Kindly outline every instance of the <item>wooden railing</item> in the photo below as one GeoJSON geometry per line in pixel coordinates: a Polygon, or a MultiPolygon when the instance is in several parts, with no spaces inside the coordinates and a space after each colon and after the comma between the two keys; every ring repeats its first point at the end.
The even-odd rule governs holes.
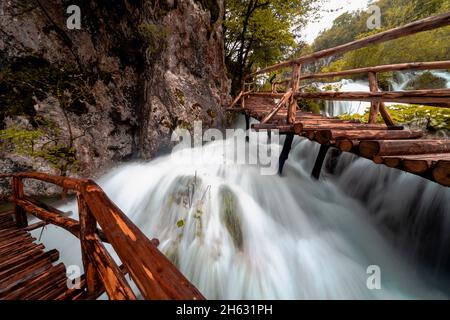
{"type": "Polygon", "coordinates": [[[137,299],[124,275],[129,273],[144,299],[165,299],[188,300],[205,299],[202,295],[157,248],[157,240],[150,241],[107,196],[99,186],[92,180],[54,176],[40,173],[19,173],[17,174],[2,174],[0,178],[11,178],[12,194],[8,199],[14,204],[14,213],[17,227],[31,230],[46,224],[50,224],[63,228],[75,236],[80,240],[83,265],[85,273],[81,282],[86,293],[86,297],[93,298],[100,296],[105,290],[110,299],[137,299]],[[24,183],[25,179],[33,179],[53,184],[76,193],[78,203],[79,221],[66,217],[60,210],[25,195],[24,190],[24,183]],[[110,243],[123,264],[120,268],[115,262],[106,249],[103,242],[110,243]],[[42,221],[32,226],[28,226],[27,214],[31,214],[42,221]]]}
{"type": "Polygon", "coordinates": [[[380,113],[385,123],[389,126],[395,125],[393,120],[383,102],[392,102],[426,104],[431,106],[450,107],[450,89],[428,90],[416,90],[397,92],[380,92],[377,79],[377,74],[383,72],[407,70],[427,70],[450,69],[450,61],[424,62],[396,64],[347,70],[338,72],[301,75],[301,67],[306,64],[317,61],[319,59],[359,49],[371,45],[377,44],[422,32],[450,25],[450,12],[411,23],[402,27],[393,29],[342,45],[310,54],[264,68],[244,77],[241,92],[229,107],[233,108],[240,100],[241,107],[245,109],[245,100],[250,96],[263,96],[282,99],[280,103],[270,111],[260,124],[268,123],[283,107],[288,107],[287,123],[293,125],[295,121],[297,108],[297,99],[337,100],[364,101],[371,101],[369,124],[376,123],[377,114],[380,113]],[[357,74],[367,74],[369,81],[370,92],[300,92],[300,82],[308,79],[330,78],[346,76],[357,74]],[[292,77],[272,82],[272,92],[260,92],[257,83],[258,76],[282,69],[291,69],[292,77]],[[286,84],[286,92],[277,92],[277,85],[286,84]]]}

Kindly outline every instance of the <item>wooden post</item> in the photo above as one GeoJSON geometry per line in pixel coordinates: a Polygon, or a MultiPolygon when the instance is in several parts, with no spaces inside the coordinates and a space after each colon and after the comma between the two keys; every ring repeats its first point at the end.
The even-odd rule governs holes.
{"type": "Polygon", "coordinates": [[[286,136],[282,151],[279,158],[279,169],[278,171],[279,175],[282,175],[283,170],[286,160],[287,162],[292,145],[294,137],[294,133],[288,133],[286,136]]]}
{"type": "Polygon", "coordinates": [[[249,142],[249,138],[250,122],[250,116],[246,114],[245,114],[246,130],[245,128],[246,132],[246,142],[249,142]]]}
{"type": "Polygon", "coordinates": [[[319,151],[313,170],[311,175],[314,179],[318,180],[320,176],[321,171],[325,158],[330,147],[329,145],[322,144],[319,151]]]}
{"type": "MultiPolygon", "coordinates": [[[[375,102],[371,102],[371,105],[369,117],[369,124],[375,124],[377,119],[377,114],[378,116],[380,106],[380,102],[379,102],[373,101],[375,102]]],[[[376,73],[372,72],[368,72],[368,76],[370,91],[373,92],[378,92],[378,88],[377,77],[376,73]]]]}
{"type": "Polygon", "coordinates": [[[288,108],[288,115],[287,122],[290,124],[294,124],[296,120],[297,102],[295,96],[299,88],[299,81],[301,74],[301,65],[296,63],[293,67],[292,80],[291,86],[293,94],[290,99],[289,105],[288,108]]]}
{"type": "MultiPolygon", "coordinates": [[[[384,102],[380,102],[374,101],[372,102],[371,103],[371,107],[369,117],[369,123],[371,124],[375,124],[376,122],[378,113],[380,112],[386,125],[391,126],[395,125],[386,107],[385,106],[384,102]]],[[[377,74],[374,72],[369,72],[368,75],[370,91],[373,92],[380,92],[377,79],[377,74]]]]}
{"type": "Polygon", "coordinates": [[[86,281],[87,291],[88,295],[91,296],[95,295],[101,289],[102,285],[96,270],[95,264],[91,261],[88,254],[88,250],[91,250],[87,240],[90,236],[94,236],[96,232],[96,226],[97,224],[81,194],[78,194],[77,198],[78,204],[79,217],[80,225],[80,239],[82,255],[82,259],[83,263],[86,281]]]}
{"type": "MultiPolygon", "coordinates": [[[[12,191],[14,200],[23,200],[24,198],[24,191],[22,179],[18,177],[14,176],[12,179],[12,191]]],[[[15,202],[14,208],[16,224],[18,228],[24,228],[28,226],[26,211],[16,203],[15,202]]]]}

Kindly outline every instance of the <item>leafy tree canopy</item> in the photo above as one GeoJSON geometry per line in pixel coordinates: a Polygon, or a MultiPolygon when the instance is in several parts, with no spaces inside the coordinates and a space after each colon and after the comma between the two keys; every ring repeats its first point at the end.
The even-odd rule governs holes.
{"type": "Polygon", "coordinates": [[[300,47],[295,41],[301,29],[312,15],[317,11],[322,0],[295,0],[291,1],[279,0],[227,0],[226,5],[226,11],[224,23],[226,60],[227,66],[233,81],[233,90],[235,91],[239,88],[243,75],[259,67],[270,65],[286,58],[294,53],[300,47]]]}

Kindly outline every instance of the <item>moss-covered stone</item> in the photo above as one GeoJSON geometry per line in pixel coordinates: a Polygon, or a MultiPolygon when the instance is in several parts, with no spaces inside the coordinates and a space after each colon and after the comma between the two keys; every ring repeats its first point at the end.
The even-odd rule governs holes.
{"type": "Polygon", "coordinates": [[[439,89],[446,88],[446,84],[447,84],[445,79],[438,77],[434,75],[430,72],[424,72],[424,73],[412,80],[407,83],[406,88],[408,90],[432,89],[439,89]]]}
{"type": "Polygon", "coordinates": [[[169,32],[167,28],[163,26],[150,23],[143,23],[138,26],[138,32],[146,48],[146,53],[149,55],[153,55],[157,54],[161,52],[165,49],[166,45],[165,39],[169,32]]]}
{"type": "Polygon", "coordinates": [[[232,191],[226,187],[221,190],[222,203],[221,212],[221,218],[227,229],[232,239],[234,244],[238,249],[242,249],[243,245],[243,239],[242,224],[238,212],[238,208],[235,197],[232,191]]]}

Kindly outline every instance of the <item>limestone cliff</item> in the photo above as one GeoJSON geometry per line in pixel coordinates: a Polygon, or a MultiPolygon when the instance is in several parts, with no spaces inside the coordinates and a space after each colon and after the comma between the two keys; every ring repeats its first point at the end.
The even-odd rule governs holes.
{"type": "MultiPolygon", "coordinates": [[[[204,1],[192,0],[102,0],[93,1],[36,0],[0,1],[0,130],[7,133],[0,137],[0,172],[35,170],[59,174],[61,170],[70,175],[95,177],[121,162],[133,159],[149,159],[169,150],[171,133],[178,125],[189,129],[195,120],[202,120],[204,127],[224,127],[226,122],[224,107],[228,101],[229,83],[224,65],[222,28],[223,0],[204,1]],[[81,10],[81,30],[69,30],[66,24],[69,15],[66,11],[70,5],[77,5],[81,10]],[[32,147],[27,146],[24,141],[31,141],[32,147]]],[[[44,188],[38,192],[50,193],[44,188]]]]}

